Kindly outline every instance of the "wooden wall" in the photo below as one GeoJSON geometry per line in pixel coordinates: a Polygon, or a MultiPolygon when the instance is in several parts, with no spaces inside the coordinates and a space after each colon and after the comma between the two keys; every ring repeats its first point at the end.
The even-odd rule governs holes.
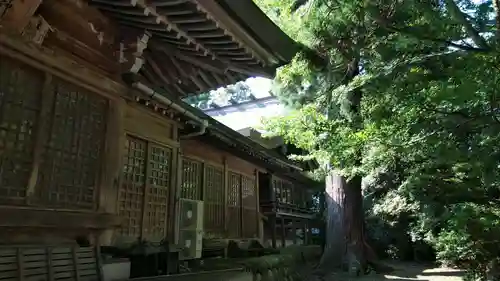
{"type": "Polygon", "coordinates": [[[259,237],[258,196],[258,167],[229,153],[213,147],[198,140],[181,140],[181,149],[183,157],[183,179],[181,185],[181,194],[184,198],[204,200],[205,209],[204,224],[206,237],[219,238],[223,237],[236,238],[254,238],[259,237]]]}
{"type": "Polygon", "coordinates": [[[73,241],[78,236],[96,236],[101,231],[120,223],[106,206],[104,198],[109,195],[113,182],[113,141],[108,129],[113,119],[117,100],[71,82],[57,72],[39,68],[37,64],[24,63],[13,56],[4,45],[0,50],[0,240],[5,243],[73,241]]]}
{"type": "Polygon", "coordinates": [[[189,171],[198,164],[198,177],[193,184],[201,187],[198,196],[206,202],[206,224],[208,232],[218,236],[233,237],[252,237],[258,235],[258,188],[257,167],[237,157],[194,140],[178,141],[178,125],[130,100],[131,90],[120,82],[119,74],[125,70],[117,58],[115,27],[82,0],[42,0],[24,1],[17,0],[0,18],[0,242],[72,241],[78,236],[100,236],[101,244],[128,242],[140,238],[156,241],[175,236],[175,216],[178,200],[186,183],[192,176],[189,171]]]}
{"type": "Polygon", "coordinates": [[[123,220],[121,227],[114,234],[114,243],[118,244],[134,242],[139,238],[150,241],[158,242],[166,238],[173,238],[174,226],[175,199],[177,190],[178,158],[179,145],[176,140],[177,132],[177,125],[173,122],[158,116],[137,104],[129,103],[125,105],[121,143],[122,152],[121,167],[122,173],[119,182],[116,211],[123,220]]]}
{"type": "Polygon", "coordinates": [[[108,49],[113,27],[80,0],[36,0],[30,1],[12,0],[0,5],[0,242],[5,243],[49,243],[74,242],[78,235],[94,240],[105,230],[118,226],[121,222],[116,213],[117,190],[121,168],[119,164],[121,150],[120,140],[124,110],[122,97],[128,93],[128,89],[111,77],[116,77],[119,62],[108,49]],[[112,67],[105,69],[99,62],[111,63],[112,67]],[[95,29],[101,30],[100,34],[95,33],[95,29]]]}

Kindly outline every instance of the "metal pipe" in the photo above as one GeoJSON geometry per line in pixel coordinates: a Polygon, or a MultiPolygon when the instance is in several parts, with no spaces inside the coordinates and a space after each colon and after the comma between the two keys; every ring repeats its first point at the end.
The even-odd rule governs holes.
{"type": "Polygon", "coordinates": [[[203,135],[206,131],[209,125],[208,121],[197,116],[183,107],[152,89],[146,85],[140,82],[133,82],[132,87],[147,95],[151,98],[164,105],[172,108],[184,115],[195,121],[199,123],[200,127],[199,131],[198,131],[181,136],[181,138],[186,138],[203,135]]]}

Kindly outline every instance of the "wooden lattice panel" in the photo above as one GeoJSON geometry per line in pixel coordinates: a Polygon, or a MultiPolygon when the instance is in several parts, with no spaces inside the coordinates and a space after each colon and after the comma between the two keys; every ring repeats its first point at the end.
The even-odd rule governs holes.
{"type": "Polygon", "coordinates": [[[33,154],[35,138],[35,134],[40,107],[41,90],[44,78],[42,73],[24,65],[19,64],[5,57],[0,57],[0,201],[8,200],[11,204],[13,199],[22,202],[26,195],[26,189],[33,165],[33,154]]]}
{"type": "Polygon", "coordinates": [[[242,175],[241,177],[242,207],[242,215],[244,223],[242,226],[243,232],[242,230],[243,237],[248,238],[258,237],[257,219],[258,215],[257,207],[256,184],[255,178],[242,175]]]}
{"type": "Polygon", "coordinates": [[[274,180],[273,178],[273,190],[275,195],[276,201],[276,202],[286,204],[292,204],[292,184],[286,181],[284,181],[280,179],[275,178],[274,180]]]}
{"type": "Polygon", "coordinates": [[[281,180],[274,178],[272,181],[273,191],[274,197],[274,201],[277,202],[281,202],[282,200],[282,186],[283,182],[281,180]]]}
{"type": "Polygon", "coordinates": [[[143,210],[144,196],[144,189],[146,181],[145,175],[146,167],[146,162],[147,144],[145,141],[131,137],[127,137],[125,144],[125,156],[124,154],[122,181],[119,192],[119,214],[123,219],[121,227],[119,231],[122,236],[136,238],[141,236],[141,227],[143,210]]]}
{"type": "Polygon", "coordinates": [[[284,181],[283,180],[282,191],[282,203],[288,204],[292,204],[292,187],[291,183],[284,181]]]}
{"type": "Polygon", "coordinates": [[[182,165],[182,174],[181,197],[183,198],[195,200],[201,200],[202,182],[202,163],[198,161],[192,160],[188,158],[183,158],[182,165]]]}
{"type": "Polygon", "coordinates": [[[223,169],[210,165],[205,165],[205,171],[204,204],[204,231],[208,234],[217,237],[224,237],[224,215],[225,211],[224,194],[224,182],[223,169]]]}
{"type": "Polygon", "coordinates": [[[4,246],[0,248],[0,281],[39,281],[43,280],[52,281],[95,281],[100,280],[95,248],[47,247],[20,247],[4,246]]]}
{"type": "Polygon", "coordinates": [[[256,193],[255,181],[254,177],[242,176],[242,205],[244,208],[251,209],[256,209],[257,200],[256,193]]]}
{"type": "Polygon", "coordinates": [[[105,136],[108,104],[108,100],[104,97],[63,81],[55,79],[51,88],[54,93],[54,98],[50,118],[46,128],[47,134],[39,177],[39,184],[37,188],[37,193],[40,203],[51,206],[60,206],[72,208],[94,209],[96,205],[96,199],[98,180],[100,173],[105,136]]]}
{"type": "Polygon", "coordinates": [[[148,183],[146,187],[146,198],[144,232],[144,238],[150,241],[159,241],[165,238],[167,234],[167,221],[168,207],[169,189],[171,185],[170,180],[172,153],[171,149],[154,145],[150,145],[148,159],[148,183]]]}
{"type": "Polygon", "coordinates": [[[230,172],[228,176],[229,177],[228,182],[228,225],[229,237],[241,237],[241,184],[241,175],[236,173],[230,172]]]}

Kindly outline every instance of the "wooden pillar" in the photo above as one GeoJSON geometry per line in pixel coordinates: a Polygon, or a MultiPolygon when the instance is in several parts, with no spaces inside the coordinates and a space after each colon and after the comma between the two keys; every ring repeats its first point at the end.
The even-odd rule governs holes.
{"type": "Polygon", "coordinates": [[[297,243],[297,228],[298,230],[297,225],[301,222],[299,221],[293,220],[292,223],[293,240],[293,244],[296,245],[297,243]]]}
{"type": "Polygon", "coordinates": [[[283,249],[286,245],[286,234],[285,221],[284,217],[281,217],[281,240],[282,244],[281,245],[283,249]]]}
{"type": "Polygon", "coordinates": [[[145,240],[147,235],[150,230],[146,227],[150,227],[148,222],[147,222],[148,202],[147,202],[149,187],[150,186],[149,182],[149,178],[151,174],[151,169],[152,167],[150,163],[151,158],[152,154],[152,148],[148,143],[146,151],[145,164],[146,168],[145,175],[145,182],[143,198],[142,221],[140,225],[141,226],[140,231],[140,238],[141,240],[145,240]]]}
{"type": "Polygon", "coordinates": [[[52,75],[48,73],[45,73],[45,80],[40,94],[41,96],[41,108],[38,115],[38,122],[36,131],[35,142],[33,153],[33,164],[27,188],[26,195],[27,204],[29,204],[31,199],[35,194],[35,190],[38,180],[38,174],[40,166],[42,162],[42,156],[44,149],[44,144],[47,133],[47,129],[50,121],[49,120],[50,116],[49,116],[52,105],[54,101],[54,91],[51,90],[52,75]]]}
{"type": "Polygon", "coordinates": [[[179,146],[176,155],[176,169],[173,169],[177,172],[176,177],[176,183],[174,187],[174,207],[173,205],[174,214],[173,225],[174,223],[173,232],[173,240],[176,245],[179,241],[180,225],[180,205],[182,178],[183,172],[182,168],[183,164],[183,155],[181,146],[179,146]]]}
{"type": "Polygon", "coordinates": [[[227,157],[224,156],[223,161],[223,176],[224,204],[224,231],[227,236],[229,231],[228,228],[228,219],[229,215],[228,202],[228,181],[229,183],[228,176],[228,170],[227,157]]]}
{"type": "Polygon", "coordinates": [[[304,223],[304,245],[309,245],[309,226],[307,220],[304,223]]]}
{"type": "MultiPolygon", "coordinates": [[[[106,213],[113,213],[118,214],[118,197],[121,184],[124,146],[125,140],[124,123],[126,103],[122,98],[115,100],[110,100],[109,105],[106,136],[105,146],[104,163],[101,172],[99,191],[98,211],[106,213]]],[[[106,230],[102,235],[100,242],[103,246],[112,244],[113,234],[114,230],[106,230]]]]}
{"type": "Polygon", "coordinates": [[[256,232],[257,236],[261,242],[263,241],[263,237],[261,229],[261,221],[262,219],[260,213],[260,199],[259,201],[260,193],[259,174],[259,172],[256,168],[254,172],[255,174],[255,182],[254,186],[255,190],[254,193],[256,198],[255,207],[256,225],[256,232]]]}
{"type": "MultiPolygon", "coordinates": [[[[182,161],[181,154],[181,149],[179,144],[179,147],[174,147],[172,151],[172,167],[171,165],[172,172],[171,187],[169,193],[169,209],[167,215],[167,237],[171,243],[177,243],[178,240],[177,233],[178,213],[180,215],[179,206],[180,189],[182,172],[181,161],[182,161]]],[[[178,141],[177,134],[177,126],[172,126],[173,139],[178,141]]]]}
{"type": "Polygon", "coordinates": [[[274,249],[277,248],[276,241],[277,236],[276,225],[276,221],[277,219],[275,214],[274,214],[270,216],[271,222],[272,240],[272,246],[274,249]]]}
{"type": "Polygon", "coordinates": [[[243,204],[243,175],[239,174],[238,176],[239,180],[239,202],[240,204],[239,209],[240,223],[238,227],[239,227],[239,237],[247,238],[249,237],[245,237],[244,220],[244,209],[245,211],[243,204]]]}

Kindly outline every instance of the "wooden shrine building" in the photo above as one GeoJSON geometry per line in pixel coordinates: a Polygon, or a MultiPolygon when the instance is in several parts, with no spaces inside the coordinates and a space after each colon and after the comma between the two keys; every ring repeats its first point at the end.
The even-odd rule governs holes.
{"type": "MultiPolygon", "coordinates": [[[[258,193],[272,185],[263,178],[278,177],[306,189],[314,183],[304,176],[296,164],[217,122],[205,114],[183,103],[181,99],[188,95],[201,93],[254,76],[273,77],[276,68],[289,62],[297,50],[295,43],[267,18],[251,0],[0,0],[0,240],[2,245],[48,245],[74,243],[76,238],[85,237],[93,245],[110,245],[140,240],[153,241],[178,241],[179,199],[184,198],[204,201],[204,232],[206,236],[234,238],[262,238],[262,227],[258,193]]],[[[18,251],[18,262],[23,253],[18,251]]]]}

